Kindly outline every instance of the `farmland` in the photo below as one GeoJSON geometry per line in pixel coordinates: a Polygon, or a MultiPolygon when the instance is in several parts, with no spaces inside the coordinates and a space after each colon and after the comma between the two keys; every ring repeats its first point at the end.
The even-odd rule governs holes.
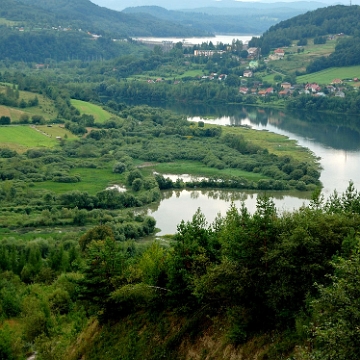
{"type": "Polygon", "coordinates": [[[31,148],[53,148],[58,144],[58,140],[54,138],[47,136],[36,130],[36,128],[28,126],[2,126],[0,129],[0,142],[2,147],[6,147],[12,150],[19,152],[23,152],[31,148]]]}
{"type": "Polygon", "coordinates": [[[297,83],[305,83],[309,82],[310,83],[314,82],[322,84],[330,84],[333,79],[338,78],[343,80],[347,79],[351,80],[354,78],[360,78],[360,66],[352,66],[348,67],[339,67],[326,69],[318,72],[297,77],[297,83]]]}
{"type": "Polygon", "coordinates": [[[84,114],[93,115],[95,119],[95,122],[99,123],[103,123],[108,120],[114,116],[112,114],[103,109],[99,106],[91,103],[78,100],[71,100],[71,104],[80,111],[81,114],[84,114]]]}

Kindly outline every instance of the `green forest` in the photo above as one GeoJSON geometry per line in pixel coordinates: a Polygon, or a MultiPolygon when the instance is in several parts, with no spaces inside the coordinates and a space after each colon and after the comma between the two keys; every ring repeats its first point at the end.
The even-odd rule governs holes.
{"type": "Polygon", "coordinates": [[[0,299],[2,318],[0,353],[3,359],[21,359],[36,348],[38,359],[77,359],[82,356],[91,359],[157,359],[161,357],[177,359],[185,358],[193,342],[197,342],[205,331],[209,337],[221,333],[220,337],[212,342],[216,349],[203,342],[198,351],[221,360],[226,348],[237,354],[240,348],[251,358],[256,350],[260,359],[325,359],[358,359],[358,340],[356,325],[358,321],[359,214],[359,195],[350,182],[347,192],[340,195],[335,193],[326,201],[316,194],[309,205],[291,213],[279,214],[270,198],[258,198],[257,211],[252,216],[245,207],[238,209],[232,205],[225,216],[209,225],[199,209],[190,222],[180,224],[170,244],[165,246],[158,242],[140,246],[131,241],[115,242],[116,236],[109,225],[98,225],[84,233],[76,242],[70,233],[60,241],[56,236],[31,240],[2,240],[0,247],[1,256],[0,267],[2,272],[0,299]]]}

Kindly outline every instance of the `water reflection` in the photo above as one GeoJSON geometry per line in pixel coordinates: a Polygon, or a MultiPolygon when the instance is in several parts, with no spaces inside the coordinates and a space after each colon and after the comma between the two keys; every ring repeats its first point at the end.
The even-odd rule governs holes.
{"type": "MultiPolygon", "coordinates": [[[[335,189],[340,193],[345,191],[351,179],[354,183],[356,188],[360,190],[360,123],[357,117],[352,116],[314,113],[289,112],[251,107],[239,106],[214,107],[205,105],[172,104],[165,107],[184,115],[188,116],[189,120],[197,121],[201,120],[208,123],[231,126],[242,126],[247,125],[257,130],[265,130],[286,136],[297,141],[300,145],[309,149],[319,158],[323,170],[320,179],[323,185],[323,193],[325,197],[333,193],[335,189]]],[[[232,200],[240,208],[242,200],[251,212],[255,211],[256,205],[257,193],[245,192],[232,192],[224,190],[205,190],[185,191],[164,193],[164,201],[155,209],[151,210],[152,215],[156,218],[158,227],[162,229],[161,234],[174,233],[181,220],[190,220],[197,208],[201,208],[209,222],[213,221],[219,212],[224,215],[232,200]]],[[[287,194],[282,192],[268,193],[268,195],[274,196],[274,202],[280,211],[291,210],[309,202],[310,194],[302,193],[287,194]]]]}
{"type": "MultiPolygon", "coordinates": [[[[149,214],[155,217],[157,223],[157,227],[161,229],[160,235],[172,234],[176,231],[176,227],[182,220],[189,221],[199,207],[205,215],[209,225],[213,222],[218,215],[224,216],[229,208],[232,201],[239,209],[243,202],[248,209],[252,214],[256,209],[256,201],[258,196],[258,192],[246,191],[224,190],[187,190],[163,191],[163,199],[160,204],[153,205],[149,210],[149,214]]],[[[272,197],[276,207],[280,212],[293,210],[309,203],[310,194],[308,193],[294,191],[292,192],[267,192],[267,195],[272,197]]]]}

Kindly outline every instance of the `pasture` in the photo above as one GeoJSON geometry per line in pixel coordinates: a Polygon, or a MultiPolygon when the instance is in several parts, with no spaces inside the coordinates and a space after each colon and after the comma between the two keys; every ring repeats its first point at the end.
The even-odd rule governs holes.
{"type": "Polygon", "coordinates": [[[61,193],[70,191],[74,190],[85,191],[94,196],[98,192],[104,190],[108,187],[115,184],[120,185],[125,183],[125,179],[123,175],[113,173],[111,166],[103,169],[77,168],[72,169],[69,173],[71,175],[77,175],[81,177],[81,181],[77,183],[62,183],[50,181],[47,181],[39,183],[35,183],[33,189],[36,191],[42,191],[46,190],[51,191],[55,193],[61,193]]]}
{"type": "Polygon", "coordinates": [[[354,78],[360,78],[360,66],[351,66],[347,67],[336,67],[327,69],[317,72],[297,77],[297,83],[305,83],[309,82],[310,83],[315,82],[321,84],[330,84],[333,79],[338,78],[342,80],[348,79],[351,80],[354,78]]]}
{"type": "Polygon", "coordinates": [[[32,127],[28,126],[0,126],[0,143],[2,148],[8,148],[16,151],[21,153],[26,151],[31,148],[42,148],[40,147],[50,148],[55,147],[59,141],[54,138],[45,135],[39,131],[32,127]]]}
{"type": "Polygon", "coordinates": [[[79,100],[71,100],[71,104],[77,109],[79,110],[81,114],[85,114],[94,116],[95,120],[95,122],[100,123],[102,123],[108,120],[112,117],[114,117],[114,115],[103,109],[99,106],[88,102],[86,102],[79,100]]]}

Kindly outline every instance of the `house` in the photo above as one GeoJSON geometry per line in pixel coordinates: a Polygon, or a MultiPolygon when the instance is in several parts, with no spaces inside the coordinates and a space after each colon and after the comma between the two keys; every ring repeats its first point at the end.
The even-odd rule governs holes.
{"type": "Polygon", "coordinates": [[[287,89],[283,90],[282,90],[278,93],[279,95],[280,96],[286,96],[291,92],[287,89]]]}
{"type": "Polygon", "coordinates": [[[218,80],[222,81],[220,80],[226,80],[227,76],[226,74],[221,74],[220,76],[219,74],[218,80]]]}
{"type": "Polygon", "coordinates": [[[291,83],[287,82],[283,82],[282,84],[281,82],[281,88],[286,89],[290,89],[292,87],[291,83]]]}
{"type": "Polygon", "coordinates": [[[222,54],[226,52],[222,50],[194,50],[194,56],[201,56],[210,57],[214,55],[215,54],[222,54]]]}
{"type": "Polygon", "coordinates": [[[239,92],[242,94],[247,94],[249,90],[247,87],[240,87],[239,92]]]}
{"type": "Polygon", "coordinates": [[[283,49],[279,48],[274,50],[274,55],[278,57],[280,59],[282,59],[284,57],[285,53],[285,51],[283,49]]]}
{"type": "Polygon", "coordinates": [[[327,89],[329,93],[333,93],[337,90],[336,89],[335,87],[330,85],[331,86],[327,86],[326,89],[327,89]]]}
{"type": "Polygon", "coordinates": [[[266,91],[266,95],[269,95],[274,93],[274,89],[271,87],[268,88],[264,91],[266,91]]]}
{"type": "Polygon", "coordinates": [[[245,77],[249,77],[248,78],[253,76],[253,72],[250,70],[246,70],[243,72],[243,76],[245,77]]]}
{"type": "Polygon", "coordinates": [[[345,98],[345,93],[342,91],[338,91],[335,93],[335,97],[345,98]]]}
{"type": "Polygon", "coordinates": [[[266,90],[259,90],[258,93],[259,96],[266,96],[267,94],[266,90]]]}
{"type": "Polygon", "coordinates": [[[247,49],[248,54],[248,58],[255,58],[259,55],[260,49],[260,48],[255,47],[251,47],[247,49]]]}
{"type": "Polygon", "coordinates": [[[310,92],[315,93],[320,91],[321,89],[321,87],[316,83],[307,83],[305,86],[305,90],[308,90],[310,92]]]}
{"type": "Polygon", "coordinates": [[[338,78],[337,78],[331,81],[333,82],[329,83],[333,85],[339,84],[342,84],[342,80],[338,78]]]}

